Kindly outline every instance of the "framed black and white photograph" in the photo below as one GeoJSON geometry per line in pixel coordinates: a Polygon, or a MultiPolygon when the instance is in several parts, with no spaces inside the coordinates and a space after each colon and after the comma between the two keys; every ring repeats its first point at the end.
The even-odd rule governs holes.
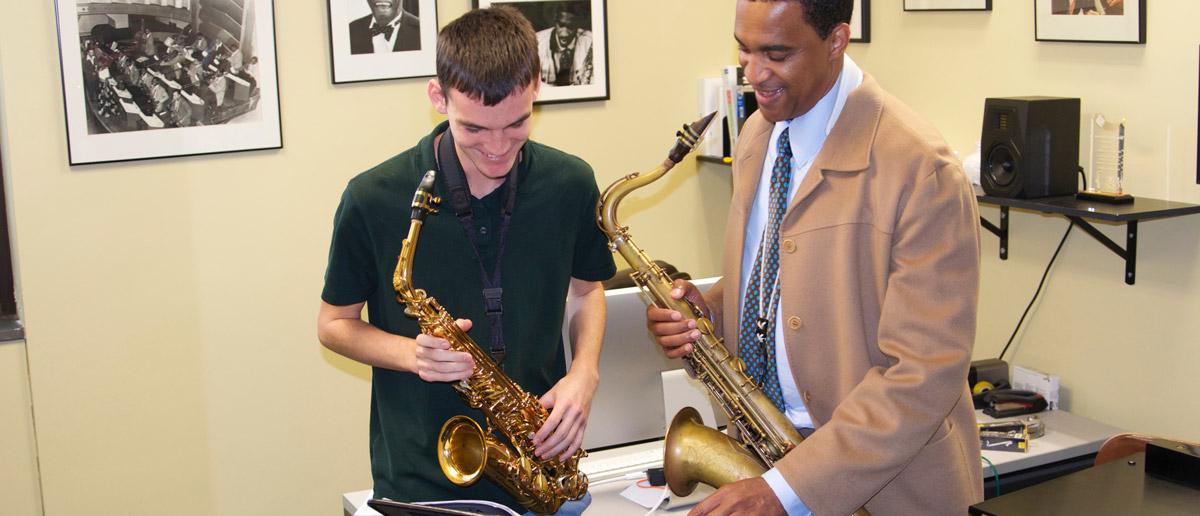
{"type": "Polygon", "coordinates": [[[992,0],[904,0],[904,11],[990,11],[992,8],[992,0]]]}
{"type": "Polygon", "coordinates": [[[327,0],[332,68],[332,83],[343,83],[432,76],[436,75],[435,63],[436,41],[438,27],[435,0],[327,0]]]}
{"type": "Polygon", "coordinates": [[[506,0],[502,1],[476,0],[476,8],[502,4],[510,6],[520,11],[532,24],[537,36],[541,69],[541,84],[535,104],[599,100],[608,100],[609,94],[606,12],[606,0],[506,0]]]}
{"type": "Polygon", "coordinates": [[[850,24],[851,30],[851,42],[870,42],[870,0],[855,0],[852,16],[850,24]]]}
{"type": "Polygon", "coordinates": [[[70,165],[263,149],[282,148],[272,0],[131,0],[122,2],[78,0],[55,0],[70,165]]]}
{"type": "Polygon", "coordinates": [[[1041,41],[1096,42],[1141,44],[1146,42],[1146,0],[1035,0],[1035,39],[1041,41]]]}

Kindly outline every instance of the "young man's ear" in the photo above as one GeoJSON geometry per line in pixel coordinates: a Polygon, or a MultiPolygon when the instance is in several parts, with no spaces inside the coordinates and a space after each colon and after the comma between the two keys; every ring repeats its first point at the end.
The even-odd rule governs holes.
{"type": "Polygon", "coordinates": [[[447,115],[447,97],[437,78],[434,78],[429,80],[427,87],[427,94],[431,103],[437,112],[443,115],[447,115]]]}

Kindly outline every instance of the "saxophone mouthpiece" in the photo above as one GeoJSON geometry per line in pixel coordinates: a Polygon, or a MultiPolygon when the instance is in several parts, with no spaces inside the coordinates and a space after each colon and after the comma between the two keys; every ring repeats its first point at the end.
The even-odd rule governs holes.
{"type": "Polygon", "coordinates": [[[688,125],[684,125],[682,129],[677,132],[677,141],[675,145],[671,150],[669,154],[668,159],[674,163],[679,163],[695,146],[704,134],[713,119],[717,113],[715,111],[703,117],[688,125]]]}
{"type": "Polygon", "coordinates": [[[418,187],[414,193],[411,205],[412,211],[411,218],[414,220],[423,221],[428,214],[437,212],[436,205],[441,201],[440,197],[435,197],[432,193],[435,181],[436,171],[430,170],[424,174],[418,187]]]}
{"type": "Polygon", "coordinates": [[[689,129],[695,133],[698,137],[704,134],[712,120],[716,116],[717,112],[715,111],[697,120],[690,125],[689,129]]]}

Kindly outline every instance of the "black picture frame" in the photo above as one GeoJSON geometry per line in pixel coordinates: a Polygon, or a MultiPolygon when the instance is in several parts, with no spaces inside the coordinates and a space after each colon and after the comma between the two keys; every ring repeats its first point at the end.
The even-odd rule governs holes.
{"type": "Polygon", "coordinates": [[[186,6],[134,3],[98,3],[75,0],[55,0],[69,165],[78,165],[282,148],[273,0],[247,0],[239,4],[223,3],[220,9],[197,9],[205,0],[190,1],[186,6]]]}
{"type": "Polygon", "coordinates": [[[870,43],[870,0],[855,0],[854,8],[850,25],[851,27],[851,42],[870,43]]]}
{"type": "MultiPolygon", "coordinates": [[[[541,82],[535,104],[549,104],[588,101],[607,101],[610,97],[610,79],[609,74],[606,0],[472,0],[475,8],[485,8],[494,5],[508,5],[518,10],[530,20],[537,34],[542,65],[541,82]],[[573,70],[565,75],[553,69],[555,60],[546,58],[551,51],[554,26],[559,26],[554,18],[558,16],[565,16],[575,27],[572,45],[588,42],[589,52],[582,55],[572,54],[573,70]],[[554,84],[560,79],[563,84],[554,84]]],[[[571,34],[568,28],[564,34],[571,34]]]]}
{"type": "Polygon", "coordinates": [[[376,8],[370,0],[327,0],[327,24],[330,51],[331,81],[336,84],[428,77],[436,75],[436,42],[438,26],[437,2],[433,0],[393,0],[393,13],[380,12],[380,16],[393,15],[390,34],[373,37],[371,30],[377,24],[373,19],[376,8]]]}
{"type": "Polygon", "coordinates": [[[1145,44],[1147,31],[1146,22],[1147,0],[1125,0],[1117,12],[1110,7],[1106,11],[1102,0],[1077,0],[1076,12],[1068,12],[1068,0],[1035,0],[1034,11],[1034,33],[1036,41],[1057,42],[1083,42],[1108,43],[1145,44]]]}
{"type": "Polygon", "coordinates": [[[904,11],[992,11],[992,0],[903,0],[903,7],[904,11]]]}

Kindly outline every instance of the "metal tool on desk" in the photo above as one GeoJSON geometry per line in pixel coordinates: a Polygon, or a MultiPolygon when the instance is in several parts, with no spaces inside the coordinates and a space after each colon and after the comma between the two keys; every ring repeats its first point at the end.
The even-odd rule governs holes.
{"type": "Polygon", "coordinates": [[[1029,452],[1029,441],[1044,436],[1045,429],[1044,425],[1036,415],[1020,420],[1004,421],[978,424],[982,450],[990,450],[1022,452],[1029,452]]]}

